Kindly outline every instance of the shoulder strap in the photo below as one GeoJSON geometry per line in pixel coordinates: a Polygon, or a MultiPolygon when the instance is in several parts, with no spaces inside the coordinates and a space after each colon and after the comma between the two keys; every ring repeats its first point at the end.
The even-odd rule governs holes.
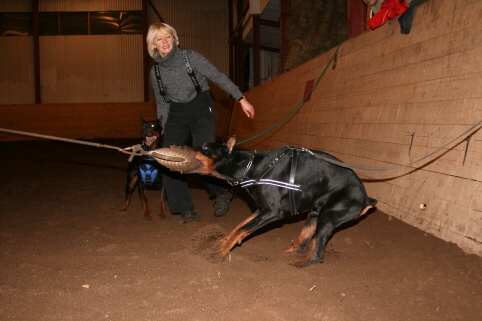
{"type": "Polygon", "coordinates": [[[194,85],[196,90],[198,93],[202,91],[198,81],[191,66],[187,56],[187,50],[183,50],[183,56],[186,67],[189,75],[194,85]]]}
{"type": "MultiPolygon", "coordinates": [[[[297,153],[297,149],[295,148],[291,148],[292,154],[291,165],[289,181],[290,184],[294,184],[295,180],[297,165],[298,158],[297,153]]],[[[294,190],[290,189],[289,192],[289,201],[291,213],[293,216],[297,214],[296,198],[294,192],[294,190]]]]}
{"type": "Polygon", "coordinates": [[[157,81],[159,89],[161,96],[163,96],[165,102],[167,103],[171,102],[170,101],[165,92],[162,83],[162,81],[160,73],[160,69],[158,63],[156,62],[154,66],[155,68],[155,74],[157,81]]]}
{"type": "MultiPolygon", "coordinates": [[[[202,90],[201,87],[196,77],[193,69],[192,68],[187,56],[187,50],[183,50],[183,57],[184,61],[188,74],[191,79],[196,90],[199,94],[202,90]]],[[[155,74],[161,96],[164,98],[165,102],[169,103],[170,101],[165,92],[163,87],[162,82],[160,71],[159,64],[156,62],[154,66],[155,68],[155,74]]]]}

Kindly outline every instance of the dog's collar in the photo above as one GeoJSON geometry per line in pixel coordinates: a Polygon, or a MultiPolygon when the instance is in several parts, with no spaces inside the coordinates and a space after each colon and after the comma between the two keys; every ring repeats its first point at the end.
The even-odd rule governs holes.
{"type": "MultiPolygon", "coordinates": [[[[241,182],[247,179],[246,176],[248,172],[251,167],[253,162],[256,155],[256,149],[251,156],[241,177],[242,178],[240,178],[236,180],[228,180],[228,183],[233,186],[241,185],[240,184],[241,182]]],[[[228,159],[228,162],[230,162],[235,158],[236,154],[236,152],[234,152],[232,156],[228,159]]]]}
{"type": "Polygon", "coordinates": [[[147,145],[144,143],[141,145],[144,150],[146,151],[150,151],[156,149],[151,147],[152,146],[147,145]]]}
{"type": "Polygon", "coordinates": [[[248,163],[241,179],[244,179],[246,177],[247,173],[251,167],[253,163],[254,159],[256,155],[256,150],[255,150],[252,155],[248,163]]]}

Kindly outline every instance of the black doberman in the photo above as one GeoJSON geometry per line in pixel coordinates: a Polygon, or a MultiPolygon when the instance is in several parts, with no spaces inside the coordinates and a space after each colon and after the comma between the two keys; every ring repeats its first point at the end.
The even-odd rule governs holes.
{"type": "MultiPolygon", "coordinates": [[[[152,220],[148,200],[145,194],[145,186],[159,186],[161,189],[160,214],[160,218],[166,218],[166,209],[165,194],[162,185],[161,172],[164,168],[156,162],[152,157],[146,156],[134,156],[130,161],[127,170],[127,181],[125,189],[126,194],[124,203],[120,211],[126,211],[130,203],[132,194],[137,187],[141,199],[143,210],[143,219],[152,220]]],[[[142,148],[147,151],[157,149],[160,144],[162,130],[161,119],[153,121],[145,121],[140,114],[140,118],[142,125],[142,138],[143,136],[142,148]]]]}
{"type": "Polygon", "coordinates": [[[340,161],[325,152],[288,147],[263,152],[243,151],[233,151],[237,138],[231,137],[226,144],[206,144],[199,150],[195,151],[196,159],[202,164],[196,169],[191,171],[220,178],[245,188],[256,203],[257,211],[237,226],[219,242],[219,253],[224,256],[245,238],[269,223],[280,220],[287,216],[308,213],[307,220],[296,242],[284,251],[308,252],[306,259],[293,264],[299,268],[323,261],[324,253],[327,243],[337,228],[348,222],[356,220],[377,204],[377,200],[369,197],[363,184],[359,178],[351,169],[337,165],[323,159],[340,161]]]}

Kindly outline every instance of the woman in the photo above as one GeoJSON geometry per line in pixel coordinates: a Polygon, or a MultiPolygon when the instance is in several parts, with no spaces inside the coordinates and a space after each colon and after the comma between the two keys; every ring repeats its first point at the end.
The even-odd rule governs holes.
{"type": "MultiPolygon", "coordinates": [[[[162,119],[164,130],[163,147],[178,146],[185,145],[191,136],[193,147],[199,147],[206,143],[215,142],[216,126],[213,103],[210,94],[207,79],[211,80],[239,101],[246,116],[250,118],[254,118],[254,108],[247,100],[237,86],[202,55],[195,51],[178,49],[179,41],[176,29],[164,23],[155,23],[150,26],[146,40],[149,54],[156,61],[156,65],[152,68],[150,76],[154,91],[157,107],[157,116],[162,119]]],[[[200,220],[196,211],[186,182],[179,173],[170,172],[163,175],[163,180],[171,213],[180,213],[184,223],[200,220]]],[[[232,192],[222,181],[204,176],[210,197],[215,197],[214,210],[214,215],[219,217],[225,214],[229,209],[232,192]]]]}

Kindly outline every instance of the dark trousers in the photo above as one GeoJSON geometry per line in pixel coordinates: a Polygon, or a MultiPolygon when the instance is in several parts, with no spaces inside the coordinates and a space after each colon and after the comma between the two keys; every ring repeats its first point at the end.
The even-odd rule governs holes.
{"type": "MultiPolygon", "coordinates": [[[[200,147],[205,143],[215,142],[216,128],[215,112],[212,100],[208,90],[197,95],[194,99],[187,103],[177,103],[171,102],[167,123],[165,125],[164,132],[163,147],[169,147],[172,145],[182,146],[187,144],[192,135],[192,147],[200,147]]],[[[189,210],[194,210],[194,205],[184,176],[178,172],[167,171],[163,176],[163,181],[171,213],[182,213],[189,210]]],[[[224,181],[203,175],[203,180],[211,196],[215,195],[228,190],[228,185],[224,181]]]]}

